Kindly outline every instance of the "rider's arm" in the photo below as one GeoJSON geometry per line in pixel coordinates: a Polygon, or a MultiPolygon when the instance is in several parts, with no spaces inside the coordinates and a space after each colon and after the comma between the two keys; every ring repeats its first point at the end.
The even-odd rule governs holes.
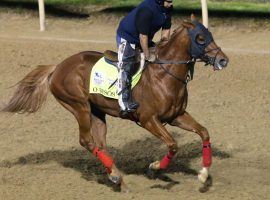
{"type": "Polygon", "coordinates": [[[161,40],[169,40],[170,36],[171,20],[171,15],[167,15],[166,21],[165,22],[163,26],[162,25],[161,40]]]}
{"type": "Polygon", "coordinates": [[[143,34],[140,34],[140,44],[145,56],[146,61],[148,59],[150,55],[148,47],[148,36],[143,34]]]}
{"type": "Polygon", "coordinates": [[[141,46],[143,51],[146,58],[147,59],[149,58],[148,39],[149,39],[148,36],[150,33],[150,29],[152,21],[153,15],[152,11],[150,9],[145,7],[139,10],[136,17],[136,23],[135,21],[136,27],[139,33],[140,43],[141,46]]]}

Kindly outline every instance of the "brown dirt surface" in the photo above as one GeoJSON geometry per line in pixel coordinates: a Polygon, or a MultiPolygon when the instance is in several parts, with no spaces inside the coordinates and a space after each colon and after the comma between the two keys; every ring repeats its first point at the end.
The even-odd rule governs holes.
{"type": "MultiPolygon", "coordinates": [[[[44,108],[38,113],[31,115],[14,115],[0,114],[0,199],[7,200],[15,199],[34,200],[112,199],[141,199],[145,200],[156,199],[230,199],[245,200],[270,199],[270,147],[269,143],[270,115],[270,31],[259,26],[254,27],[251,23],[243,23],[218,24],[211,28],[216,41],[230,57],[230,63],[227,69],[217,72],[200,64],[196,65],[194,80],[188,84],[189,96],[188,112],[209,130],[213,147],[213,164],[210,172],[213,179],[212,187],[205,194],[198,191],[200,185],[197,179],[197,173],[201,166],[201,141],[197,135],[166,125],[177,141],[180,149],[173,163],[165,174],[154,180],[148,179],[144,173],[151,162],[161,158],[167,151],[164,144],[145,130],[128,121],[107,117],[108,131],[107,139],[110,152],[115,159],[117,165],[124,175],[125,180],[131,191],[127,193],[118,193],[108,180],[104,169],[92,156],[81,148],[78,142],[78,126],[73,116],[66,110],[50,95],[44,108]]],[[[3,12],[0,16],[0,101],[5,102],[11,95],[15,88],[7,89],[20,80],[38,64],[57,64],[67,57],[80,51],[89,50],[103,51],[107,49],[115,49],[115,31],[119,20],[115,17],[80,19],[72,19],[46,18],[47,31],[39,32],[39,19],[29,14],[18,14],[3,12]]]]}

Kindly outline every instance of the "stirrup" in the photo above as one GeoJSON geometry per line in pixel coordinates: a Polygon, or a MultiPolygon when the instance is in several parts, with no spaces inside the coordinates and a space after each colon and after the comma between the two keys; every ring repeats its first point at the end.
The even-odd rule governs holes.
{"type": "Polygon", "coordinates": [[[129,114],[130,113],[135,112],[138,107],[139,107],[139,103],[135,102],[130,102],[126,107],[126,109],[124,110],[121,109],[120,111],[120,115],[124,116],[129,114]]]}
{"type": "Polygon", "coordinates": [[[139,107],[139,103],[135,102],[130,102],[126,108],[126,111],[130,113],[131,112],[137,111],[135,110],[139,107]]]}

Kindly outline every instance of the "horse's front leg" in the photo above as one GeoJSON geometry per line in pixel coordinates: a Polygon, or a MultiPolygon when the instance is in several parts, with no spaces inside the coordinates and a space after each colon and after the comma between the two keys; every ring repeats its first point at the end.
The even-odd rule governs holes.
{"type": "Polygon", "coordinates": [[[155,170],[163,169],[167,169],[167,168],[170,163],[172,158],[176,153],[178,149],[178,147],[176,142],[171,135],[165,128],[162,124],[157,118],[158,117],[153,117],[147,120],[148,121],[141,122],[142,126],[149,131],[154,135],[161,139],[161,140],[165,142],[168,147],[169,151],[160,161],[156,161],[150,164],[149,168],[155,170]]]}
{"type": "Polygon", "coordinates": [[[211,147],[209,134],[206,128],[201,125],[186,112],[185,113],[179,116],[173,120],[170,124],[173,126],[177,126],[183,129],[197,133],[201,138],[203,143],[202,148],[202,168],[199,173],[198,177],[201,182],[205,183],[209,175],[209,172],[208,172],[212,162],[212,152],[211,147]]]}

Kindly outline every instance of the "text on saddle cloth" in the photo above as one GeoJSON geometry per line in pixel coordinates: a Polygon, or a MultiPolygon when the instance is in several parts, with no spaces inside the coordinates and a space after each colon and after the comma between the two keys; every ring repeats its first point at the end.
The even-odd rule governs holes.
{"type": "MultiPolygon", "coordinates": [[[[113,84],[118,78],[118,71],[116,67],[109,63],[105,61],[104,57],[102,57],[93,67],[90,76],[90,84],[89,91],[92,95],[94,93],[103,95],[104,96],[109,98],[118,99],[117,83],[113,84]]],[[[133,75],[132,80],[132,88],[134,88],[139,81],[141,77],[142,71],[143,71],[144,61],[143,61],[138,71],[133,75]]]]}

